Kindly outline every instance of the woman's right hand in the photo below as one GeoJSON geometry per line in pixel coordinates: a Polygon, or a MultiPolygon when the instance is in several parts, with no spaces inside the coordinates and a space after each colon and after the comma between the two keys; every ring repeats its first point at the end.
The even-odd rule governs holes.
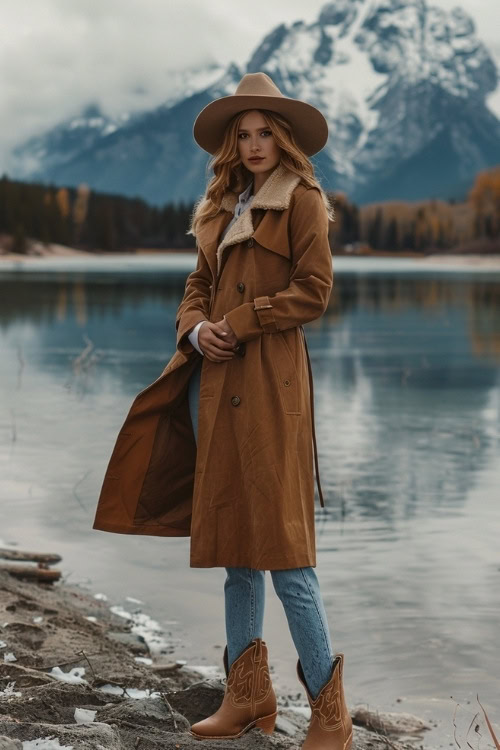
{"type": "Polygon", "coordinates": [[[222,362],[233,358],[235,354],[233,347],[227,342],[221,332],[220,327],[216,324],[206,320],[200,327],[198,331],[198,343],[205,356],[210,360],[216,362],[222,362]]]}

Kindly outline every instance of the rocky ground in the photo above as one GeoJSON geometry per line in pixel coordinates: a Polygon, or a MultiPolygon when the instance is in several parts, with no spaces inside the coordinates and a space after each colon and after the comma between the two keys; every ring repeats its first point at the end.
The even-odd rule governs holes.
{"type": "MultiPolygon", "coordinates": [[[[279,717],[274,734],[269,737],[256,728],[236,740],[198,741],[188,733],[190,724],[214,712],[222,700],[224,691],[223,672],[213,676],[182,661],[175,661],[174,655],[159,633],[151,638],[141,634],[140,619],[129,620],[118,607],[111,607],[100,597],[66,583],[43,583],[20,580],[0,570],[0,750],[164,750],[168,748],[224,749],[275,748],[300,748],[308,723],[309,708],[295,704],[292,696],[279,695],[279,717]]],[[[405,750],[421,748],[425,724],[415,717],[404,714],[383,714],[352,708],[355,750],[405,750]]]]}

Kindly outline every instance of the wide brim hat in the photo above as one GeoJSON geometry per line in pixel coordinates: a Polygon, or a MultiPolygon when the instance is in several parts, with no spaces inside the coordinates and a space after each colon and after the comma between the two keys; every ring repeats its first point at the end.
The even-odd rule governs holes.
{"type": "Polygon", "coordinates": [[[291,126],[295,140],[303,152],[308,156],[312,156],[324,147],[328,139],[328,124],[323,114],[314,106],[304,101],[284,96],[269,76],[262,72],[245,74],[240,81],[234,94],[219,98],[206,105],[197,116],[193,126],[193,136],[198,145],[210,154],[214,154],[222,144],[225,130],[232,117],[239,112],[249,109],[266,109],[280,114],[287,119],[291,126]]]}

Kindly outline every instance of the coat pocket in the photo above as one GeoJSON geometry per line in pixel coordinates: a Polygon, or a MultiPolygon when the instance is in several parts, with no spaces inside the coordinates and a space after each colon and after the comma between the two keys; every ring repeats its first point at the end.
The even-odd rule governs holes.
{"type": "Polygon", "coordinates": [[[293,355],[285,338],[287,331],[272,333],[272,360],[278,388],[283,409],[286,414],[301,415],[299,380],[296,364],[293,355]]]}

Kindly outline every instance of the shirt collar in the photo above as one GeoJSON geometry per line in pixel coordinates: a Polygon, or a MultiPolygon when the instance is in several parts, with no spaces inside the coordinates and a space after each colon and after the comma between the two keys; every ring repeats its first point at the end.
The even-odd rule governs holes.
{"type": "Polygon", "coordinates": [[[247,187],[243,192],[239,194],[239,202],[243,201],[247,201],[249,197],[253,187],[253,180],[252,180],[247,187]]]}

